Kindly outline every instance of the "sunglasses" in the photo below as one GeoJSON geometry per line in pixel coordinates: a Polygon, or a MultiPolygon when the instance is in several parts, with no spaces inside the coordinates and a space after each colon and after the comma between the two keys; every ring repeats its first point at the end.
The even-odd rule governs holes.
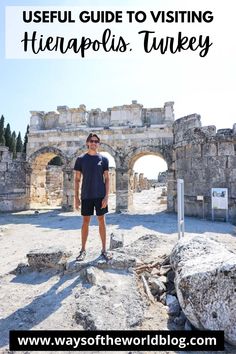
{"type": "Polygon", "coordinates": [[[94,140],[92,139],[88,142],[93,143],[99,144],[98,143],[100,142],[98,140],[94,140]]]}

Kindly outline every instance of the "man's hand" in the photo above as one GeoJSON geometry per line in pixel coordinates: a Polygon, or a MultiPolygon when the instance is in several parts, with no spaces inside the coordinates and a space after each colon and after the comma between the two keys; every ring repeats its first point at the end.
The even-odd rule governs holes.
{"type": "Polygon", "coordinates": [[[75,199],[75,209],[78,210],[79,210],[80,204],[80,200],[77,196],[75,199]]]}
{"type": "Polygon", "coordinates": [[[105,196],[103,200],[102,199],[102,203],[101,207],[102,209],[107,207],[108,201],[108,196],[105,196]]]}

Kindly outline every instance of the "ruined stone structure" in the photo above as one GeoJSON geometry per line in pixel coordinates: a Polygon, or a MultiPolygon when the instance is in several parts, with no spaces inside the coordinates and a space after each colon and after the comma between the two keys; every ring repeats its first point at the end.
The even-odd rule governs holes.
{"type": "Polygon", "coordinates": [[[143,173],[140,173],[139,176],[139,185],[141,190],[149,189],[150,187],[147,177],[146,176],[145,178],[143,173]]]}
{"type": "MultiPolygon", "coordinates": [[[[219,129],[217,132],[215,126],[211,126],[201,127],[200,115],[195,114],[176,120],[173,125],[174,141],[174,148],[173,157],[175,168],[175,177],[184,179],[185,185],[185,212],[187,215],[202,216],[202,201],[196,199],[199,194],[204,197],[205,216],[210,218],[211,212],[211,188],[228,188],[229,196],[229,216],[232,221],[236,223],[236,124],[234,124],[233,129],[219,129]]],[[[219,217],[222,217],[226,214],[218,211],[219,217]]]]}
{"type": "Polygon", "coordinates": [[[195,114],[184,117],[174,121],[173,102],[166,102],[162,108],[145,108],[134,100],[132,104],[109,108],[104,112],[99,109],[87,111],[84,105],[72,109],[65,106],[58,107],[56,112],[31,112],[30,131],[28,138],[26,162],[21,156],[14,161],[6,148],[1,147],[0,156],[0,210],[15,210],[27,208],[40,208],[49,203],[47,184],[48,162],[56,156],[60,156],[62,163],[62,207],[66,210],[73,210],[74,200],[74,182],[73,169],[76,158],[87,150],[85,144],[86,139],[90,131],[97,133],[101,138],[101,151],[107,152],[114,158],[116,165],[116,172],[110,171],[113,182],[112,192],[116,190],[116,211],[128,210],[132,203],[132,196],[140,182],[144,189],[148,183],[140,180],[139,175],[133,172],[133,167],[136,160],[145,155],[156,155],[161,157],[167,162],[167,211],[176,211],[177,200],[176,191],[176,184],[177,178],[183,178],[185,182],[185,215],[202,216],[202,200],[198,200],[197,196],[203,196],[205,217],[211,217],[211,188],[216,187],[228,188],[229,196],[229,215],[231,221],[236,222],[236,124],[230,129],[216,130],[215,126],[201,127],[200,115],[195,114]]]}
{"type": "Polygon", "coordinates": [[[145,190],[150,189],[153,183],[153,182],[148,179],[147,178],[146,176],[145,178],[143,173],[138,174],[140,173],[135,172],[131,178],[131,188],[133,191],[134,192],[140,192],[143,190],[145,190]]]}
{"type": "Polygon", "coordinates": [[[63,195],[63,175],[61,166],[57,166],[49,165],[46,168],[46,193],[47,205],[56,207],[61,205],[61,203],[63,195]]]}
{"type": "MultiPolygon", "coordinates": [[[[116,165],[116,211],[127,210],[132,204],[132,192],[133,167],[135,162],[139,157],[149,154],[155,154],[164,158],[169,166],[170,176],[169,180],[173,179],[173,173],[171,172],[173,139],[172,126],[174,120],[173,107],[173,102],[166,102],[163,108],[147,109],[133,100],[131,105],[109,108],[105,113],[98,109],[87,111],[85,106],[81,105],[74,110],[64,106],[57,107],[57,112],[31,112],[30,130],[27,148],[28,175],[27,180],[29,191],[28,199],[30,208],[38,208],[47,203],[47,198],[45,186],[47,165],[50,160],[56,156],[60,156],[63,166],[63,198],[62,207],[67,210],[72,210],[74,203],[74,186],[73,169],[76,157],[86,151],[85,141],[90,131],[96,132],[101,138],[101,151],[107,152],[114,158],[116,165]]],[[[169,188],[169,209],[173,211],[174,205],[173,194],[169,188]]]]}
{"type": "Polygon", "coordinates": [[[26,178],[26,162],[24,154],[17,154],[17,158],[13,159],[12,153],[8,151],[8,147],[0,146],[0,211],[17,210],[25,208],[27,203],[26,178]]]}
{"type": "Polygon", "coordinates": [[[109,167],[109,181],[110,185],[109,187],[110,193],[115,193],[116,191],[116,177],[115,168],[113,167],[109,167]]]}
{"type": "Polygon", "coordinates": [[[165,184],[167,183],[167,175],[168,171],[163,171],[162,173],[161,171],[158,175],[158,183],[165,184]]]}

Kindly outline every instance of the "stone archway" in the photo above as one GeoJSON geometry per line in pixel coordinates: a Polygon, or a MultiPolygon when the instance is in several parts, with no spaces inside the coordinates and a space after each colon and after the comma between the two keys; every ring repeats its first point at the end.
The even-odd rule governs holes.
{"type": "Polygon", "coordinates": [[[127,171],[128,180],[127,189],[128,196],[127,197],[128,205],[128,209],[133,206],[133,192],[131,188],[131,179],[133,175],[133,168],[136,161],[141,157],[149,155],[155,155],[162,158],[167,164],[168,173],[167,174],[167,211],[174,211],[174,179],[175,177],[173,167],[173,152],[172,148],[168,145],[169,146],[163,146],[146,145],[139,147],[135,147],[127,154],[126,159],[126,164],[128,168],[127,171]]]}
{"type": "MultiPolygon", "coordinates": [[[[114,158],[116,165],[116,211],[128,210],[128,206],[132,204],[132,196],[129,192],[129,185],[131,169],[129,163],[133,156],[137,154],[141,151],[146,151],[150,153],[159,151],[169,166],[173,163],[168,153],[173,149],[173,124],[174,120],[173,107],[173,102],[166,102],[163,107],[155,108],[142,108],[144,106],[134,101],[129,105],[117,106],[110,108],[103,112],[99,109],[90,111],[85,114],[86,110],[84,106],[79,109],[71,109],[65,106],[58,106],[56,112],[50,112],[46,113],[33,111],[30,124],[30,133],[28,137],[27,154],[30,155],[44,146],[51,146],[60,149],[68,157],[69,162],[65,167],[65,176],[64,201],[63,205],[68,209],[73,208],[74,185],[73,170],[75,157],[86,150],[85,143],[88,133],[93,132],[99,135],[102,143],[101,149],[107,152],[114,158]],[[93,118],[95,113],[98,119],[94,122],[93,118]]],[[[170,206],[169,199],[168,206],[170,206]]]]}
{"type": "Polygon", "coordinates": [[[68,174],[68,160],[61,150],[57,148],[53,147],[44,147],[31,154],[26,162],[28,162],[27,177],[28,203],[30,208],[40,208],[45,207],[49,204],[48,201],[48,196],[46,190],[46,173],[48,164],[54,157],[59,156],[62,162],[63,180],[63,194],[62,207],[68,204],[67,189],[67,181],[70,177],[68,174]]]}

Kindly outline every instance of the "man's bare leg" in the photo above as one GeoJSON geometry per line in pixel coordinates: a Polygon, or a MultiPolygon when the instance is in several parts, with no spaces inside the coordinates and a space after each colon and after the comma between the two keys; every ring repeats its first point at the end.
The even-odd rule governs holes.
{"type": "Polygon", "coordinates": [[[100,215],[102,216],[97,216],[98,221],[99,225],[99,232],[102,244],[102,251],[106,251],[106,230],[105,215],[100,215]]]}
{"type": "Polygon", "coordinates": [[[83,222],[81,230],[81,240],[82,238],[81,242],[82,244],[81,251],[85,251],[87,239],[88,235],[89,227],[91,216],[83,216],[83,222]]]}

